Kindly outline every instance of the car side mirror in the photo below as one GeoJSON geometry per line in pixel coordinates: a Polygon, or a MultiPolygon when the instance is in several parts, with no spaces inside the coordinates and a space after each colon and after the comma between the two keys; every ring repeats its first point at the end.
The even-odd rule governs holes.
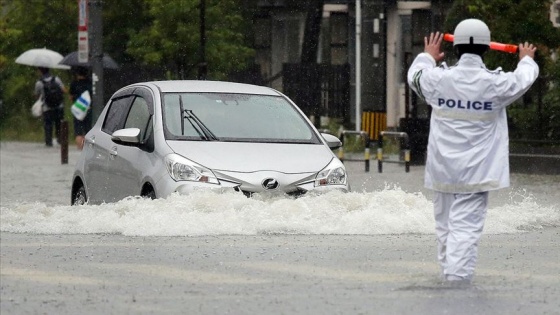
{"type": "Polygon", "coordinates": [[[330,134],[325,133],[321,133],[322,137],[324,138],[327,143],[328,147],[331,149],[336,149],[342,146],[342,142],[335,136],[330,134]]]}
{"type": "Polygon", "coordinates": [[[140,144],[140,129],[138,128],[128,128],[124,129],[116,130],[111,137],[112,141],[118,144],[127,145],[136,145],[140,144]]]}

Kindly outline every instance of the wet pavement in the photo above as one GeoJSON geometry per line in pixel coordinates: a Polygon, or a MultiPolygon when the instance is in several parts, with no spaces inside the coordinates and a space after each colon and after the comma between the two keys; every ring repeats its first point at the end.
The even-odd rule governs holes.
{"type": "MultiPolygon", "coordinates": [[[[441,283],[435,256],[435,236],[430,234],[314,235],[265,233],[254,235],[150,236],[127,236],[119,234],[45,234],[0,232],[0,314],[560,314],[560,229],[558,221],[515,233],[484,234],[479,249],[479,259],[475,278],[472,286],[452,287],[441,283]]],[[[45,221],[49,218],[49,209],[75,211],[68,205],[72,168],[79,153],[71,147],[68,166],[60,164],[60,152],[55,148],[45,148],[38,144],[2,142],[0,146],[0,162],[2,219],[6,219],[7,208],[19,203],[18,211],[27,211],[37,206],[46,208],[45,221]]],[[[378,175],[374,163],[368,174],[360,162],[346,162],[354,191],[375,191],[396,183],[406,192],[430,195],[421,187],[423,167],[412,167],[410,173],[405,173],[402,164],[386,164],[384,173],[378,175]]],[[[558,176],[514,175],[512,179],[512,188],[491,194],[491,208],[511,204],[511,191],[529,190],[543,206],[552,206],[558,213],[558,176]]]]}

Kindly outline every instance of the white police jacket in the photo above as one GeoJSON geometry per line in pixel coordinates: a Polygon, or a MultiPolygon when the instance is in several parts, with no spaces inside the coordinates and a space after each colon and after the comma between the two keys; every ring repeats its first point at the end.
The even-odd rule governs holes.
{"type": "Polygon", "coordinates": [[[432,56],[427,53],[421,53],[415,59],[408,72],[408,82],[412,89],[432,107],[425,177],[425,186],[436,191],[452,193],[472,193],[493,190],[509,186],[509,144],[506,107],[525,93],[537,78],[539,71],[538,66],[531,57],[525,57],[519,62],[516,70],[512,72],[504,72],[499,68],[493,71],[487,70],[480,56],[472,54],[463,54],[456,66],[448,67],[443,63],[441,67],[436,67],[436,62],[432,56]]]}

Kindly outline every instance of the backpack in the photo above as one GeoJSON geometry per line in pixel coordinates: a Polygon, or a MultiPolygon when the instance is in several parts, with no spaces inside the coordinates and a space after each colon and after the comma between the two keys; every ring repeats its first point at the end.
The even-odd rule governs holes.
{"type": "Polygon", "coordinates": [[[48,108],[58,108],[63,101],[63,92],[62,90],[56,81],[54,76],[49,80],[41,80],[43,84],[44,94],[44,101],[48,108]]]}

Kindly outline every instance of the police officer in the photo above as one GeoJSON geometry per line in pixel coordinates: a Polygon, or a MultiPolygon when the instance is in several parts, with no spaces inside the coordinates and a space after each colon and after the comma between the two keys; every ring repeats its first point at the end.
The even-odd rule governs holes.
{"type": "Polygon", "coordinates": [[[538,66],[533,59],[536,48],[530,43],[519,44],[519,62],[514,72],[503,72],[500,68],[488,71],[482,59],[490,44],[490,31],[485,23],[476,19],[467,19],[458,24],[454,32],[454,49],[459,61],[454,67],[447,67],[444,62],[439,68],[436,64],[444,59],[444,54],[440,49],[443,37],[439,32],[424,38],[425,50],[416,57],[408,72],[408,83],[414,91],[432,107],[427,157],[425,172],[425,186],[434,191],[433,198],[439,261],[444,279],[453,283],[470,283],[473,276],[477,258],[477,247],[483,228],[488,205],[488,191],[509,187],[509,170],[508,133],[506,107],[523,95],[535,81],[539,72],[538,66]]]}

